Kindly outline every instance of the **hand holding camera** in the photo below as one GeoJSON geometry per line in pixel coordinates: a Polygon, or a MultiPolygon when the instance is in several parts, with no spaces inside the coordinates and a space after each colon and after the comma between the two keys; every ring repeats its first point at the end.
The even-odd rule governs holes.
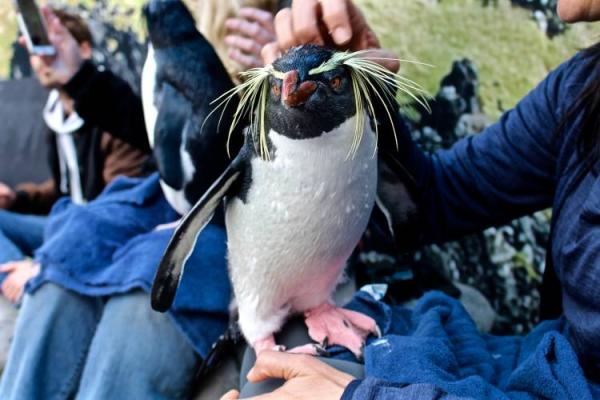
{"type": "Polygon", "coordinates": [[[58,17],[48,8],[42,8],[40,13],[32,0],[23,0],[18,2],[20,12],[19,18],[22,34],[18,42],[27,48],[30,54],[30,61],[33,68],[45,87],[57,88],[67,83],[79,69],[83,61],[77,41],[60,21],[58,17]],[[37,13],[42,16],[40,20],[31,16],[37,13]],[[29,6],[22,4],[30,2],[29,6]]]}

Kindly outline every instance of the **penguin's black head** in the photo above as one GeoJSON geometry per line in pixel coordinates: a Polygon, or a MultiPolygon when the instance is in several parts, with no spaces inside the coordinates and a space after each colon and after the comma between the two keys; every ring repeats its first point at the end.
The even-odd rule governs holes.
{"type": "Polygon", "coordinates": [[[181,0],[151,0],[143,7],[143,12],[146,22],[150,41],[155,48],[162,48],[174,46],[190,38],[195,38],[198,34],[193,17],[185,5],[181,0]]]}
{"type": "Polygon", "coordinates": [[[267,128],[294,139],[305,139],[319,136],[323,133],[331,131],[356,113],[353,89],[350,72],[347,67],[341,65],[337,68],[320,73],[312,71],[327,61],[333,56],[334,52],[316,45],[305,45],[293,48],[273,63],[273,68],[277,73],[278,78],[272,75],[269,79],[270,87],[266,113],[267,128]]]}

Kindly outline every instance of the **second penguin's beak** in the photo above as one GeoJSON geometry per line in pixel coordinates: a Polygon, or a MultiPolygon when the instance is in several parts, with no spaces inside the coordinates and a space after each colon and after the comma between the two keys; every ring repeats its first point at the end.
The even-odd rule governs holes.
{"type": "Polygon", "coordinates": [[[317,84],[313,81],[308,81],[302,82],[299,86],[298,83],[299,76],[297,70],[292,70],[284,74],[282,85],[282,100],[287,107],[297,107],[306,103],[307,99],[317,90],[317,84]]]}

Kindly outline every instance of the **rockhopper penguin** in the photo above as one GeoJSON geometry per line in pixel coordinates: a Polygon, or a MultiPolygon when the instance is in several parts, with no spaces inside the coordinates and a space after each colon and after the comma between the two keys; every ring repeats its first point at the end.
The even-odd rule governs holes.
{"type": "MultiPolygon", "coordinates": [[[[380,332],[374,321],[367,316],[334,306],[331,298],[335,288],[342,278],[345,264],[367,226],[376,199],[378,159],[374,100],[365,96],[394,98],[392,89],[398,89],[391,73],[356,54],[338,53],[317,46],[309,45],[292,49],[272,65],[247,73],[243,91],[240,109],[249,101],[255,113],[245,134],[245,143],[239,154],[178,227],[165,253],[157,274],[152,293],[153,308],[164,311],[170,307],[187,257],[194,245],[195,239],[225,197],[229,270],[239,315],[241,332],[257,353],[265,349],[277,348],[273,334],[279,330],[290,315],[303,312],[310,336],[321,345],[307,345],[290,351],[317,353],[326,345],[343,345],[360,357],[367,335],[380,332]],[[380,94],[368,93],[377,87],[380,94]],[[366,76],[380,78],[367,81],[366,76]]],[[[388,116],[398,111],[389,109],[388,116]]]]}
{"type": "MultiPolygon", "coordinates": [[[[161,177],[161,185],[165,195],[172,207],[182,215],[188,212],[191,207],[210,186],[230,162],[227,152],[227,132],[232,122],[231,118],[237,99],[233,99],[232,109],[223,114],[223,119],[207,117],[213,108],[210,103],[233,87],[233,83],[210,43],[197,30],[192,15],[181,0],[151,0],[144,8],[143,12],[147,25],[149,36],[148,54],[142,73],[142,98],[147,131],[161,177]]],[[[241,137],[241,132],[231,138],[241,137]]]]}

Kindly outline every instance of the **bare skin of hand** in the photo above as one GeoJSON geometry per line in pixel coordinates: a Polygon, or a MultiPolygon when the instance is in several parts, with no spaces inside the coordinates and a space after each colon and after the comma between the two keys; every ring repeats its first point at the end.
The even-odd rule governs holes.
{"type": "Polygon", "coordinates": [[[261,57],[261,50],[267,44],[276,41],[273,15],[266,11],[255,8],[245,7],[240,9],[239,14],[237,18],[228,19],[225,24],[228,30],[228,34],[225,38],[225,42],[229,47],[229,57],[240,64],[246,69],[260,67],[264,65],[261,57]]]}
{"type": "Polygon", "coordinates": [[[24,289],[27,282],[39,273],[40,265],[29,259],[25,260],[12,262],[0,265],[0,272],[8,273],[6,279],[2,282],[1,289],[4,296],[12,303],[18,303],[24,293],[24,289]]]}
{"type": "Polygon", "coordinates": [[[369,25],[360,9],[350,0],[294,0],[291,8],[282,9],[275,17],[275,31],[277,35],[277,41],[265,46],[262,52],[262,56],[265,64],[270,64],[286,50],[292,47],[304,44],[314,44],[331,46],[343,50],[359,51],[373,49],[369,56],[392,72],[397,72],[400,66],[394,53],[382,48],[376,35],[369,25]]]}
{"type": "Polygon", "coordinates": [[[16,198],[16,195],[14,191],[8,186],[2,183],[0,183],[0,209],[6,209],[10,208],[13,204],[16,198]]]}
{"type": "MultiPolygon", "coordinates": [[[[49,40],[56,50],[56,54],[52,56],[48,56],[30,55],[30,61],[32,68],[44,86],[52,88],[57,88],[67,83],[75,74],[79,69],[83,61],[80,51],[79,45],[67,28],[63,26],[57,16],[47,7],[42,7],[41,12],[47,24],[49,40]]],[[[21,45],[25,44],[24,38],[21,37],[19,41],[21,45]]]]}
{"type": "MultiPolygon", "coordinates": [[[[259,356],[254,367],[249,372],[247,377],[249,381],[255,383],[270,378],[278,378],[286,380],[285,384],[271,393],[254,397],[247,400],[312,400],[316,399],[325,400],[340,400],[346,387],[354,378],[347,374],[343,373],[311,356],[293,354],[282,352],[264,351],[259,356]]],[[[239,392],[232,390],[223,396],[220,400],[239,400],[239,392]]]]}

